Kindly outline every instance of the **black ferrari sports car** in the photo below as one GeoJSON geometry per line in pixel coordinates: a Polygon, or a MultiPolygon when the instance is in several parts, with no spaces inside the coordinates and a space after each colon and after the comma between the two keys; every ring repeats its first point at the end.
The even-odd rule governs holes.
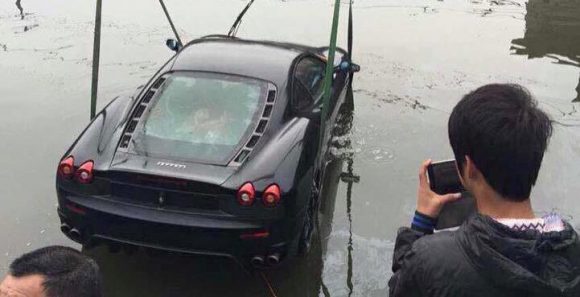
{"type": "Polygon", "coordinates": [[[222,36],[208,36],[174,48],[177,52],[135,95],[115,98],[95,117],[64,155],[58,167],[56,181],[61,229],[69,238],[86,246],[110,242],[172,251],[226,256],[258,265],[273,266],[290,256],[307,252],[319,203],[320,182],[325,172],[326,158],[334,124],[347,96],[350,74],[348,56],[344,50],[338,49],[332,81],[332,93],[326,118],[321,119],[321,112],[327,48],[317,48],[294,44],[246,40],[222,36]]]}

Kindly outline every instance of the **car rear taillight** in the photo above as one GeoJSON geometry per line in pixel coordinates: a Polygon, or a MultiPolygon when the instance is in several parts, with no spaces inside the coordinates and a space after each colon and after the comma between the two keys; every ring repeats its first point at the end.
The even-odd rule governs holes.
{"type": "Polygon", "coordinates": [[[58,175],[63,178],[70,179],[73,177],[74,173],[74,159],[71,155],[60,162],[58,168],[58,175]]]}
{"type": "Polygon", "coordinates": [[[87,161],[81,165],[76,172],[75,177],[77,181],[78,182],[82,184],[88,184],[92,182],[93,180],[93,172],[94,162],[92,161],[87,161]]]}
{"type": "Polygon", "coordinates": [[[255,199],[255,191],[254,186],[250,183],[249,182],[245,184],[238,190],[237,197],[238,203],[243,206],[249,206],[253,204],[255,199]]]}
{"type": "Polygon", "coordinates": [[[268,207],[274,207],[278,205],[280,201],[281,197],[280,196],[280,189],[278,185],[273,184],[268,187],[264,192],[263,197],[263,204],[268,207]]]}

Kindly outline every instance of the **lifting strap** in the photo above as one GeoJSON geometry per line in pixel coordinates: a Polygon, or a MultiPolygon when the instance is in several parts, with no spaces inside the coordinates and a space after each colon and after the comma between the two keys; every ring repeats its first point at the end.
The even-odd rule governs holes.
{"type": "MultiPolygon", "coordinates": [[[[332,94],[332,84],[334,69],[334,62],[336,50],[337,37],[340,8],[340,0],[335,0],[333,20],[332,22],[330,42],[324,79],[323,97],[321,115],[321,129],[319,147],[322,151],[324,147],[324,136],[326,133],[326,123],[328,116],[328,110],[330,106],[330,101],[332,94]]],[[[352,83],[354,72],[358,71],[359,66],[352,63],[353,33],[353,24],[352,5],[353,1],[349,0],[348,41],[347,49],[348,69],[350,73],[349,82],[347,90],[346,104],[352,109],[354,108],[352,89],[352,83]]],[[[324,156],[319,156],[319,160],[321,163],[324,156]]]]}
{"type": "Polygon", "coordinates": [[[238,16],[229,31],[228,34],[229,37],[235,37],[235,35],[236,35],[242,20],[244,16],[254,2],[256,0],[250,0],[250,1],[238,16]]]}
{"type": "Polygon", "coordinates": [[[335,0],[333,20],[332,22],[330,42],[325,73],[324,79],[323,100],[321,116],[321,128],[322,126],[321,141],[324,137],[325,131],[325,126],[327,118],[328,113],[328,109],[331,97],[332,83],[334,68],[334,62],[336,49],[337,37],[338,26],[340,7],[340,0],[335,0]]]}

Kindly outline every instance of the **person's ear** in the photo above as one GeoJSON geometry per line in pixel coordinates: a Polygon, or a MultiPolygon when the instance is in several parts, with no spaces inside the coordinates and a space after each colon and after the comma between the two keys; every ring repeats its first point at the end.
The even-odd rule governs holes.
{"type": "MultiPolygon", "coordinates": [[[[459,164],[456,160],[455,164],[456,168],[461,184],[465,187],[466,187],[466,183],[463,177],[464,172],[465,172],[463,168],[461,168],[459,168],[459,164]]],[[[463,167],[464,167],[465,164],[463,164],[463,167]]]]}
{"type": "Polygon", "coordinates": [[[461,168],[459,168],[459,164],[458,162],[454,162],[456,163],[456,169],[458,173],[460,181],[464,188],[469,190],[470,189],[468,177],[466,169],[466,163],[467,157],[465,156],[461,166],[463,167],[461,168]]]}
{"type": "Polygon", "coordinates": [[[464,171],[464,176],[468,178],[469,179],[477,179],[481,174],[481,173],[473,161],[469,156],[465,156],[464,171]]]}

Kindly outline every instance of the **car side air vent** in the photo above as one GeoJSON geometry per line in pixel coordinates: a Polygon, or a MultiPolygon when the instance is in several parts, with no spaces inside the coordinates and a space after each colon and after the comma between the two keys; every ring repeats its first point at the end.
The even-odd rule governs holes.
{"type": "Polygon", "coordinates": [[[253,148],[257,143],[260,137],[261,136],[255,135],[253,135],[250,139],[250,140],[247,144],[246,146],[249,148],[253,148]]]}
{"type": "Polygon", "coordinates": [[[257,128],[256,129],[256,133],[260,134],[264,132],[267,124],[269,122],[265,119],[261,120],[260,121],[257,128]]]}
{"type": "Polygon", "coordinates": [[[274,90],[270,90],[268,93],[267,103],[268,102],[270,103],[274,102],[276,95],[276,91],[274,90]]]}
{"type": "Polygon", "coordinates": [[[249,150],[243,149],[245,150],[242,150],[235,160],[235,162],[241,164],[247,157],[251,151],[249,150]]]}
{"type": "Polygon", "coordinates": [[[146,106],[144,105],[139,105],[136,110],[134,116],[134,118],[140,118],[144,112],[146,108],[146,106]]]}
{"type": "Polygon", "coordinates": [[[269,83],[266,101],[264,105],[262,110],[261,117],[255,129],[252,134],[249,138],[246,144],[230,164],[230,166],[239,166],[247,159],[251,152],[256,146],[266,130],[271,116],[272,114],[277,95],[276,87],[269,83]]]}
{"type": "Polygon", "coordinates": [[[263,117],[265,118],[269,118],[271,114],[273,107],[273,105],[266,105],[266,106],[263,113],[263,117]]]}
{"type": "Polygon", "coordinates": [[[165,77],[163,77],[159,78],[153,85],[152,88],[154,89],[158,89],[162,86],[166,79],[165,77]]]}
{"type": "Polygon", "coordinates": [[[141,99],[130,118],[124,132],[118,147],[122,149],[127,149],[130,143],[132,137],[139,123],[139,120],[142,116],[146,110],[149,102],[153,99],[157,91],[163,84],[166,80],[166,76],[162,76],[154,82],[150,89],[149,89],[141,99]]]}
{"type": "Polygon", "coordinates": [[[120,148],[127,148],[129,144],[131,137],[130,135],[124,135],[121,139],[120,146],[119,144],[120,148]]]}
{"type": "Polygon", "coordinates": [[[155,93],[153,90],[149,90],[151,91],[148,91],[145,95],[142,100],[142,103],[149,103],[155,93]]]}
{"type": "Polygon", "coordinates": [[[138,121],[134,119],[135,120],[131,120],[131,121],[127,127],[126,132],[127,133],[133,133],[138,123],[138,121]]]}

